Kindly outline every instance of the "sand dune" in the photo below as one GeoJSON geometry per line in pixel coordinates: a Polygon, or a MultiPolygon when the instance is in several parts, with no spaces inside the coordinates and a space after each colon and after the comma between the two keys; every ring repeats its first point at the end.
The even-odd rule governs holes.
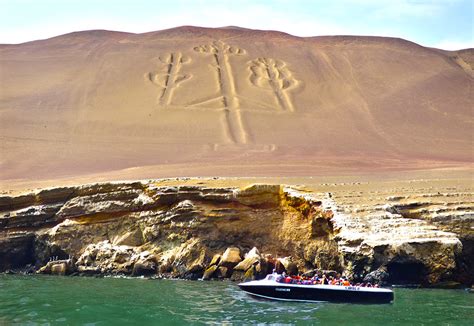
{"type": "Polygon", "coordinates": [[[174,175],[192,175],[196,170],[201,175],[309,175],[324,171],[329,173],[469,165],[473,158],[473,49],[451,52],[427,48],[402,39],[346,36],[301,38],[274,31],[259,31],[230,27],[219,29],[181,27],[162,31],[140,34],[103,31],[84,31],[17,45],[0,45],[0,179],[6,184],[14,179],[35,180],[105,174],[126,169],[128,178],[143,176],[143,168],[151,177],[174,175]]]}

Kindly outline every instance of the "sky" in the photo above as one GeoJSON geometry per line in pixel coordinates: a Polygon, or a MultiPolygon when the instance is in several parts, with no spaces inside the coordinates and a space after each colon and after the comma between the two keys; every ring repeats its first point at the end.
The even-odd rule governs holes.
{"type": "Polygon", "coordinates": [[[303,0],[193,0],[62,0],[0,0],[0,43],[18,43],[51,37],[75,31],[98,29],[102,29],[140,33],[187,25],[210,27],[235,26],[256,29],[283,31],[298,36],[339,35],[369,35],[399,37],[427,46],[453,50],[474,47],[474,0],[303,0]]]}

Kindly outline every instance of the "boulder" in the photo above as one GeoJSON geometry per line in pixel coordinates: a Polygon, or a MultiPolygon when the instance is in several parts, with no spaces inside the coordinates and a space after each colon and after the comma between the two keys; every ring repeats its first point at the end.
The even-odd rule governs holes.
{"type": "Polygon", "coordinates": [[[284,271],[289,275],[297,275],[298,273],[298,268],[296,264],[296,263],[293,262],[291,257],[285,257],[283,258],[278,258],[278,262],[284,267],[284,271]]]}
{"type": "Polygon", "coordinates": [[[67,271],[67,265],[65,262],[61,262],[63,263],[52,264],[51,269],[51,274],[56,275],[66,275],[67,271]]]}
{"type": "Polygon", "coordinates": [[[236,282],[240,282],[244,280],[245,278],[245,272],[240,270],[236,270],[235,272],[234,270],[230,278],[232,282],[233,281],[236,282]]]}
{"type": "MultiPolygon", "coordinates": [[[[166,274],[170,273],[174,277],[189,279],[196,279],[202,277],[208,262],[210,258],[207,254],[206,247],[196,238],[189,238],[187,241],[176,246],[172,246],[167,249],[161,249],[157,259],[160,263],[159,273],[166,274]]],[[[177,240],[171,240],[178,242],[184,240],[182,239],[177,240]]]]}
{"type": "Polygon", "coordinates": [[[227,248],[223,255],[219,264],[219,266],[223,266],[228,268],[232,268],[238,264],[242,260],[240,254],[240,249],[236,247],[230,247],[228,248],[227,248]]]}
{"type": "Polygon", "coordinates": [[[255,280],[257,275],[256,269],[255,266],[253,266],[247,270],[244,275],[244,281],[246,281],[255,280]]]}
{"type": "Polygon", "coordinates": [[[376,270],[371,272],[364,277],[363,282],[368,283],[384,285],[386,285],[388,280],[389,280],[389,275],[385,269],[384,268],[380,268],[376,270]]]}
{"type": "Polygon", "coordinates": [[[246,258],[234,267],[234,270],[246,271],[249,269],[253,266],[260,263],[260,259],[257,257],[248,257],[250,258],[246,258]]]}
{"type": "Polygon", "coordinates": [[[253,250],[247,254],[245,259],[236,266],[233,271],[231,278],[234,281],[242,281],[253,280],[265,277],[269,273],[271,273],[271,269],[269,272],[269,264],[266,259],[262,259],[258,254],[258,250],[253,250]]]}
{"type": "Polygon", "coordinates": [[[214,265],[218,265],[220,263],[222,256],[219,254],[215,254],[211,260],[210,264],[208,265],[210,266],[214,265]]]}
{"type": "Polygon", "coordinates": [[[204,280],[208,280],[212,278],[213,278],[215,273],[218,268],[218,266],[217,265],[213,265],[211,266],[205,270],[202,279],[204,280]]]}
{"type": "Polygon", "coordinates": [[[279,274],[282,274],[284,271],[286,274],[286,270],[284,266],[278,258],[275,262],[275,272],[279,274]]]}
{"type": "Polygon", "coordinates": [[[38,269],[37,273],[40,274],[50,274],[51,272],[51,266],[50,262],[38,269]]]}
{"type": "Polygon", "coordinates": [[[257,266],[259,266],[259,262],[249,267],[246,271],[240,270],[234,270],[232,274],[231,279],[233,281],[248,281],[257,279],[259,275],[259,273],[257,270],[257,266]]]}
{"type": "Polygon", "coordinates": [[[245,254],[245,258],[256,257],[261,258],[261,254],[260,253],[256,247],[253,247],[249,252],[245,254]]]}
{"type": "Polygon", "coordinates": [[[219,266],[221,267],[218,267],[217,272],[216,274],[217,278],[226,278],[230,277],[230,273],[232,272],[232,269],[223,266],[219,266]]]}
{"type": "Polygon", "coordinates": [[[74,266],[72,259],[68,259],[66,260],[50,261],[45,265],[38,270],[37,273],[42,274],[63,275],[67,275],[75,271],[75,264],[74,266]]]}
{"type": "Polygon", "coordinates": [[[253,266],[260,263],[261,259],[260,253],[258,251],[256,247],[253,248],[253,249],[248,252],[245,256],[245,258],[234,267],[234,270],[240,270],[245,272],[246,271],[253,266]]]}

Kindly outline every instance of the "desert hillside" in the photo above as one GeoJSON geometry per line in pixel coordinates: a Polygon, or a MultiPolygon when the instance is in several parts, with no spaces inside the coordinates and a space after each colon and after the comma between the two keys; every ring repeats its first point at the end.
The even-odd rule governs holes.
{"type": "Polygon", "coordinates": [[[15,179],[34,180],[97,174],[126,169],[130,179],[143,168],[153,171],[149,177],[172,175],[309,175],[324,171],[334,172],[470,165],[473,157],[473,49],[451,52],[424,47],[402,39],[348,36],[300,38],[278,32],[230,28],[212,29],[191,27],[179,28],[142,34],[101,31],[84,31],[17,45],[0,45],[0,177],[4,185],[15,179]]]}

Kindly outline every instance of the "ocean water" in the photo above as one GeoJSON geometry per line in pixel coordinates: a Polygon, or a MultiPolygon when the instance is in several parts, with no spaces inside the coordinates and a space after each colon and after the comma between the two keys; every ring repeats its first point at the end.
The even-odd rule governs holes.
{"type": "Polygon", "coordinates": [[[281,302],[255,299],[240,291],[235,283],[215,281],[151,280],[145,279],[67,277],[0,275],[0,325],[123,325],[127,324],[146,325],[243,325],[426,325],[474,325],[474,294],[461,290],[419,289],[395,289],[395,300],[393,304],[379,305],[281,302]]]}

